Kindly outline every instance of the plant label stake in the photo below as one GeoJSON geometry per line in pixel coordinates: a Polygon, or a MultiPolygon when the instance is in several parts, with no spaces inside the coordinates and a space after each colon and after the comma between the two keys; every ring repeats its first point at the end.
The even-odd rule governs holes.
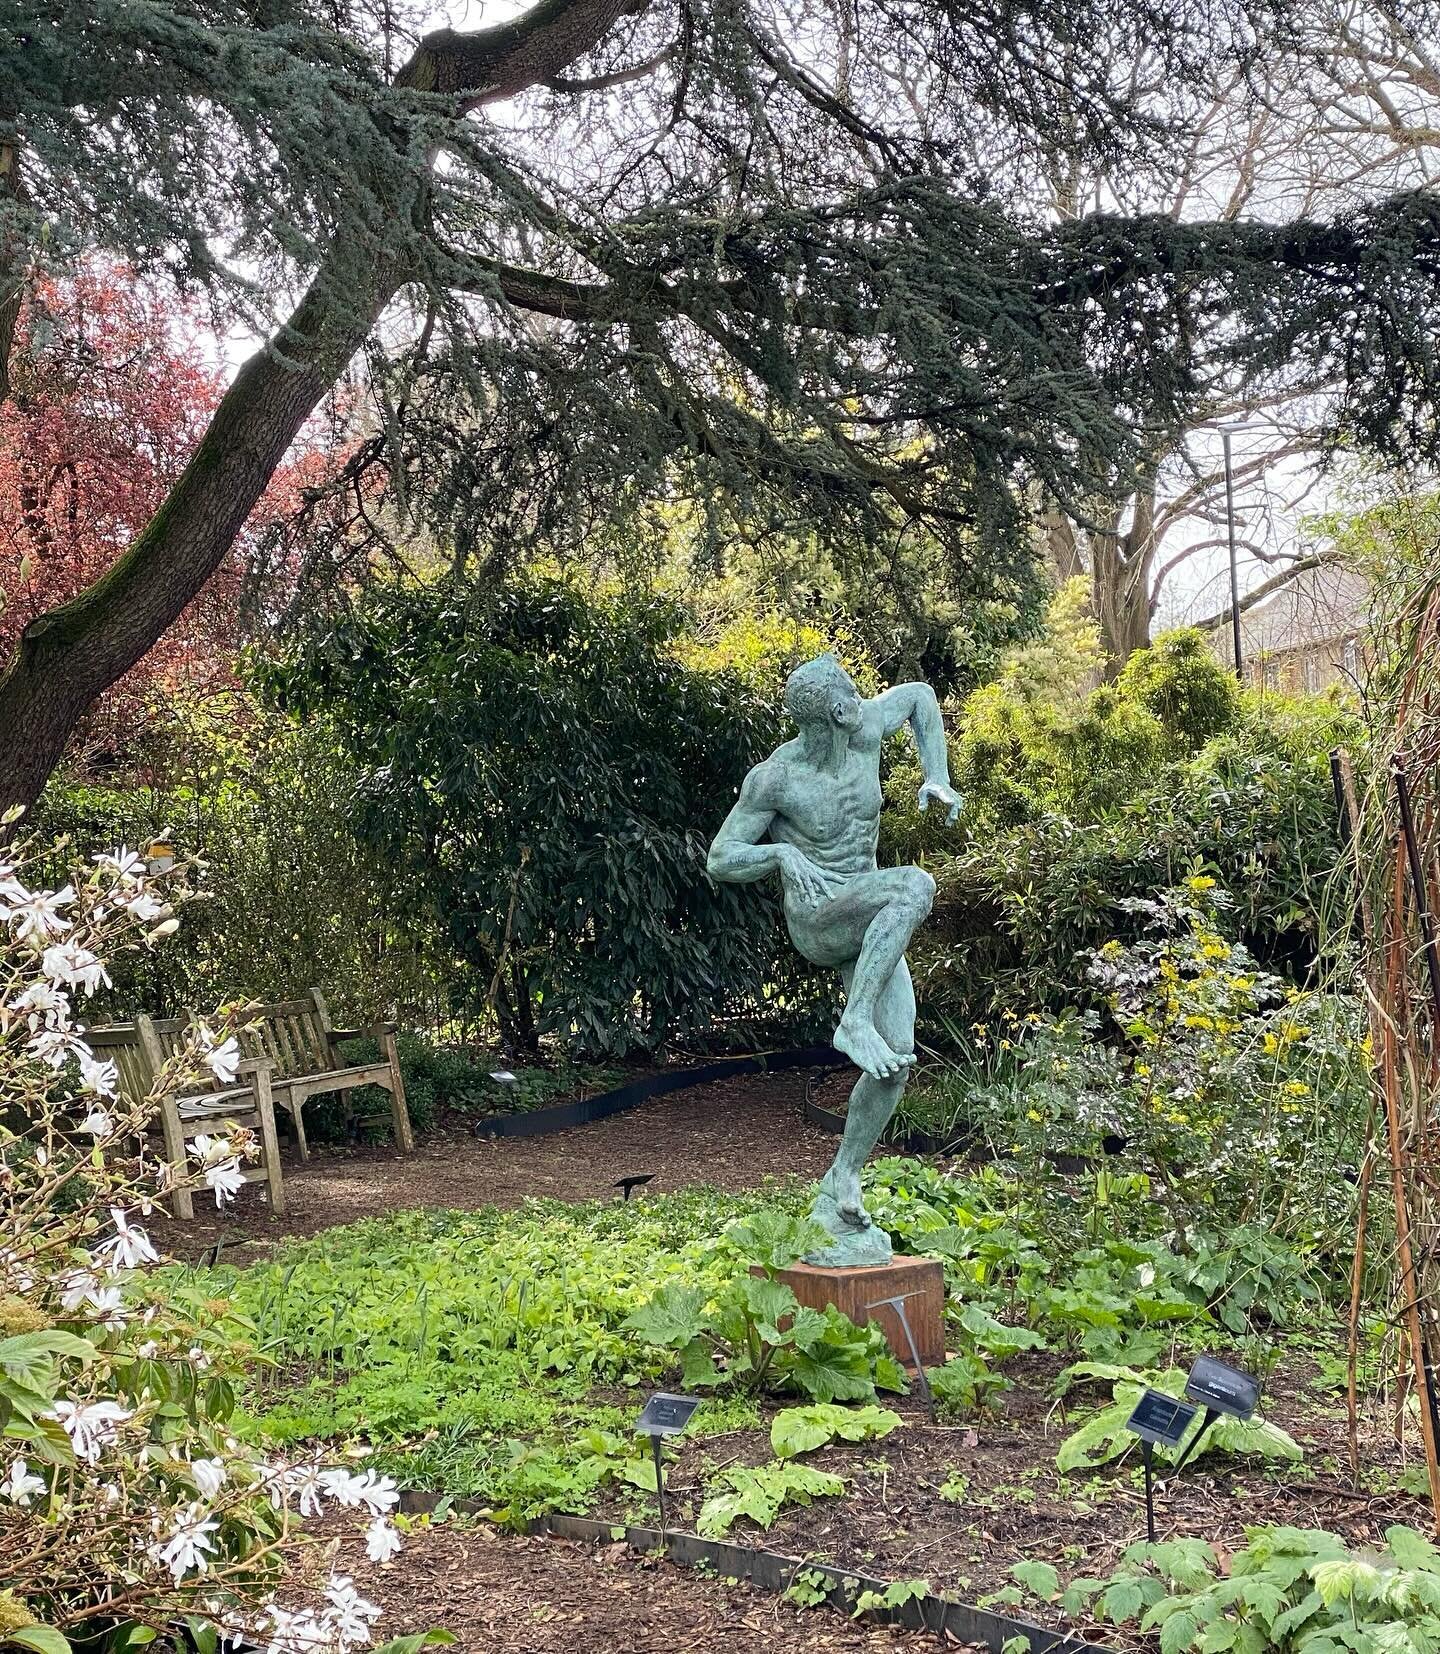
{"type": "Polygon", "coordinates": [[[648,1399],[636,1423],[636,1433],[649,1436],[655,1464],[661,1550],[666,1546],[667,1517],[665,1501],[662,1447],[664,1438],[682,1433],[699,1404],[698,1399],[672,1393],[658,1392],[648,1399]]]}
{"type": "Polygon", "coordinates": [[[1148,1542],[1156,1542],[1153,1484],[1153,1456],[1155,1444],[1177,1447],[1198,1412],[1197,1408],[1188,1402],[1153,1389],[1145,1389],[1125,1426],[1140,1438],[1143,1458],[1148,1542]]]}
{"type": "Polygon", "coordinates": [[[901,1324],[916,1373],[918,1386],[925,1403],[930,1424],[935,1424],[935,1402],[905,1307],[906,1299],[920,1294],[911,1292],[868,1303],[866,1310],[888,1307],[894,1310],[901,1324]]]}
{"type": "Polygon", "coordinates": [[[1260,1381],[1214,1357],[1201,1354],[1196,1360],[1186,1381],[1185,1394],[1192,1401],[1204,1406],[1204,1415],[1199,1428],[1176,1463],[1174,1469],[1177,1474],[1217,1417],[1232,1416],[1246,1422],[1253,1414],[1261,1393],[1260,1381]]]}
{"type": "Polygon", "coordinates": [[[613,1187],[623,1191],[623,1201],[628,1202],[636,1188],[642,1187],[652,1180],[655,1174],[649,1173],[625,1176],[615,1181],[613,1187]]]}

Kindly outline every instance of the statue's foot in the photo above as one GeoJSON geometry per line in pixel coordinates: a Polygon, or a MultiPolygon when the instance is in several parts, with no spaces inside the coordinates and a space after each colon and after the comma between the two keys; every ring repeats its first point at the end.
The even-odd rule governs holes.
{"type": "Polygon", "coordinates": [[[890,1235],[861,1210],[863,1222],[858,1224],[843,1212],[827,1179],[822,1184],[809,1214],[830,1236],[829,1245],[806,1255],[806,1262],[823,1267],[871,1267],[890,1263],[893,1254],[890,1235]]]}
{"type": "Polygon", "coordinates": [[[878,1080],[892,1079],[906,1072],[916,1061],[914,1054],[898,1054],[883,1040],[868,1019],[851,1020],[847,1011],[835,1031],[832,1041],[835,1048],[852,1059],[865,1073],[878,1080]]]}
{"type": "Polygon", "coordinates": [[[858,1173],[833,1166],[822,1182],[821,1189],[830,1198],[841,1221],[847,1225],[861,1229],[870,1227],[873,1220],[863,1204],[858,1173]]]}

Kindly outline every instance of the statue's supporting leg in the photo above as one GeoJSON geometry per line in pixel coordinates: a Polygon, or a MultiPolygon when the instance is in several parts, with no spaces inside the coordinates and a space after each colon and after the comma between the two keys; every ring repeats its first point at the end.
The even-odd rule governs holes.
{"type": "MultiPolygon", "coordinates": [[[[835,1247],[809,1261],[836,1264],[886,1262],[891,1254],[889,1236],[873,1225],[860,1197],[860,1172],[893,1115],[908,1078],[908,1068],[886,1081],[863,1075],[850,1094],[844,1135],[834,1160],[821,1184],[812,1215],[834,1236],[835,1247]]],[[[908,966],[902,957],[876,1003],[875,1018],[878,1030],[896,1052],[908,1055],[914,1052],[915,999],[908,966]]]]}

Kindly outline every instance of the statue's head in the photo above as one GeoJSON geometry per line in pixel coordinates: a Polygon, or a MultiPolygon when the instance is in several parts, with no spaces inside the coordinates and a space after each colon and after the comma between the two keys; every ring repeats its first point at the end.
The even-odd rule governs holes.
{"type": "Polygon", "coordinates": [[[787,679],[784,698],[786,710],[802,730],[817,725],[831,725],[846,729],[855,729],[861,722],[861,700],[855,685],[833,654],[827,652],[798,667],[787,679]]]}

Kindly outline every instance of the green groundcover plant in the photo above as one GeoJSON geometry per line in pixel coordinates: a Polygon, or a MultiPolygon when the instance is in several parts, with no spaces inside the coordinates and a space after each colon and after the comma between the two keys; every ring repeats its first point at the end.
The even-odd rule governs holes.
{"type": "MultiPolygon", "coordinates": [[[[1012,1570],[1026,1590],[1079,1619],[1100,1620],[1157,1632],[1162,1654],[1410,1654],[1430,1654],[1440,1643],[1440,1550],[1408,1526],[1388,1527],[1385,1546],[1358,1552],[1328,1531],[1281,1526],[1248,1528],[1246,1545],[1228,1556],[1225,1566],[1211,1545],[1196,1538],[1130,1546],[1113,1576],[1073,1580],[1063,1591],[1054,1567],[1032,1562],[1012,1570]]],[[[1022,1602],[1024,1595],[1013,1586],[1000,1593],[1000,1600],[1022,1602]]]]}

